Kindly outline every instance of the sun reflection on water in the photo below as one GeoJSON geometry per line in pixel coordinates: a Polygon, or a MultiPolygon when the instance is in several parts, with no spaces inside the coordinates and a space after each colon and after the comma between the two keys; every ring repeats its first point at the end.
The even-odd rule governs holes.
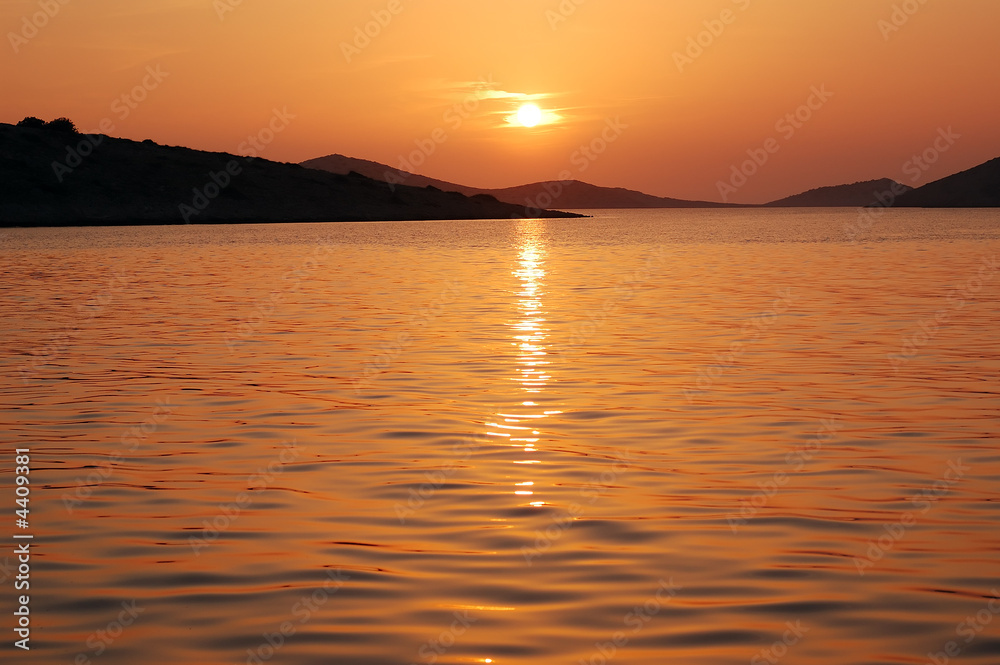
{"type": "MultiPolygon", "coordinates": [[[[511,446],[523,449],[526,458],[513,461],[514,464],[531,466],[542,462],[534,457],[538,452],[537,445],[541,439],[542,421],[562,412],[544,409],[537,401],[552,379],[546,344],[549,333],[545,316],[545,248],[542,234],[544,222],[537,220],[525,220],[519,230],[522,236],[516,269],[512,273],[520,282],[515,292],[516,312],[510,323],[515,371],[510,379],[527,398],[495,414],[493,421],[487,423],[487,435],[509,440],[511,446]]],[[[533,480],[514,483],[514,496],[536,498],[527,504],[535,507],[547,505],[535,497],[538,488],[533,480]]]]}

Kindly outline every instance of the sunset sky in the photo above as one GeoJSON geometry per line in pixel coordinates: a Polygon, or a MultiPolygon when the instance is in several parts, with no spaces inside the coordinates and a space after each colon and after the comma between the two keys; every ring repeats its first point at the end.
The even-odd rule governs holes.
{"type": "Polygon", "coordinates": [[[728,200],[756,204],[818,186],[887,177],[917,186],[1000,156],[1000,2],[993,0],[590,0],[63,0],[4,0],[0,5],[2,30],[0,121],[14,123],[27,115],[72,118],[82,130],[93,130],[110,118],[116,136],[230,153],[269,125],[276,109],[294,116],[260,155],[278,161],[300,161],[334,152],[399,166],[404,158],[421,174],[479,187],[504,187],[563,176],[678,198],[722,200],[718,184],[771,138],[778,148],[728,200]],[[948,127],[957,136],[926,170],[909,161],[929,148],[948,127]],[[542,109],[541,123],[531,129],[518,123],[515,112],[527,101],[542,109]],[[782,119],[810,100],[815,106],[793,123],[782,119]],[[813,89],[832,94],[822,102],[813,89]],[[583,145],[601,151],[586,157],[583,145]]]}

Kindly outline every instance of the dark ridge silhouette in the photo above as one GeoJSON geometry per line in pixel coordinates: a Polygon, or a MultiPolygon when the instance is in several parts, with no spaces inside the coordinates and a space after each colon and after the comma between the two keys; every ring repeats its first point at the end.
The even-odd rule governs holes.
{"type": "Polygon", "coordinates": [[[630,189],[602,187],[576,180],[570,181],[548,181],[501,189],[483,190],[502,201],[538,207],[553,205],[569,209],[632,208],[734,208],[749,207],[744,205],[685,200],[654,196],[630,189]]]}
{"type": "Polygon", "coordinates": [[[303,166],[339,174],[355,171],[372,178],[392,183],[399,183],[424,187],[431,186],[444,191],[459,192],[466,195],[485,194],[493,196],[501,202],[537,208],[552,206],[567,209],[634,208],[701,208],[744,207],[737,204],[726,204],[659,197],[628,189],[602,187],[575,180],[541,182],[501,189],[488,189],[476,188],[426,177],[400,170],[381,163],[334,154],[302,162],[303,166]]]}
{"type": "Polygon", "coordinates": [[[341,174],[355,171],[377,180],[426,187],[430,186],[444,191],[459,192],[466,195],[488,194],[503,202],[531,207],[551,206],[566,209],[634,208],[858,207],[897,205],[939,207],[992,207],[1000,205],[1000,179],[996,176],[1000,168],[996,160],[916,190],[887,178],[835,186],[821,187],[760,206],[748,204],[727,204],[658,197],[627,189],[600,187],[576,180],[543,182],[501,189],[481,189],[435,179],[411,173],[376,162],[335,154],[301,162],[305,167],[341,174]]]}
{"type": "Polygon", "coordinates": [[[956,208],[961,207],[1000,207],[1000,158],[996,158],[978,166],[917,188],[899,197],[895,202],[894,207],[956,208]]]}
{"type": "Polygon", "coordinates": [[[571,213],[529,210],[482,196],[473,197],[409,186],[392,186],[359,174],[335,175],[297,165],[235,155],[159,145],[149,140],[139,142],[100,135],[77,134],[72,122],[64,118],[40,125],[37,119],[27,118],[16,126],[0,123],[0,226],[136,225],[147,224],[345,221],[382,221],[532,217],[580,217],[571,213]]]}
{"type": "Polygon", "coordinates": [[[448,182],[403,171],[378,162],[348,157],[338,154],[334,154],[301,162],[303,167],[321,170],[337,174],[346,174],[353,171],[374,179],[396,184],[401,184],[419,187],[433,186],[442,191],[451,191],[469,195],[480,193],[484,190],[448,182]]]}
{"type": "Polygon", "coordinates": [[[911,188],[889,179],[880,179],[836,186],[820,187],[766,204],[767,207],[867,207],[880,204],[880,201],[889,200],[889,196],[896,196],[901,192],[910,192],[911,188]]]}

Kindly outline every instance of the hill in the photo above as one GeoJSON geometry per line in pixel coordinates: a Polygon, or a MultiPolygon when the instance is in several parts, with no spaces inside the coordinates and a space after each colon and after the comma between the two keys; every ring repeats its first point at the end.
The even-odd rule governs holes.
{"type": "Polygon", "coordinates": [[[537,208],[552,206],[567,209],[634,208],[663,208],[740,207],[736,205],[659,197],[628,189],[602,187],[575,180],[541,182],[501,189],[481,189],[434,179],[400,170],[381,163],[334,154],[302,162],[302,166],[342,174],[353,171],[388,182],[422,186],[432,186],[445,191],[459,192],[467,195],[482,194],[492,196],[503,202],[537,208]]]}
{"type": "Polygon", "coordinates": [[[602,187],[575,180],[542,182],[502,189],[482,190],[502,201],[538,207],[553,205],[569,209],[632,208],[728,208],[745,207],[740,205],[685,200],[663,197],[659,197],[628,189],[602,187]]]}
{"type": "Polygon", "coordinates": [[[428,188],[390,185],[358,174],[336,175],[296,165],[223,153],[215,153],[108,137],[77,133],[70,127],[0,125],[0,226],[112,225],[250,222],[476,219],[523,217],[576,217],[570,213],[530,211],[483,195],[469,197],[428,188]]]}
{"type": "Polygon", "coordinates": [[[829,186],[817,188],[766,204],[767,207],[866,207],[877,204],[880,197],[884,199],[891,192],[908,192],[913,189],[889,179],[880,179],[836,186],[829,186]]]}
{"type": "Polygon", "coordinates": [[[1000,158],[996,158],[973,168],[925,185],[899,197],[895,203],[895,207],[917,207],[940,208],[971,207],[1000,207],[1000,158]]]}
{"type": "Polygon", "coordinates": [[[467,195],[479,194],[485,191],[477,188],[460,185],[403,171],[378,162],[348,157],[338,154],[332,154],[327,156],[300,162],[303,167],[326,171],[337,174],[347,174],[353,171],[370,178],[396,184],[421,187],[434,187],[443,191],[458,192],[467,195]]]}

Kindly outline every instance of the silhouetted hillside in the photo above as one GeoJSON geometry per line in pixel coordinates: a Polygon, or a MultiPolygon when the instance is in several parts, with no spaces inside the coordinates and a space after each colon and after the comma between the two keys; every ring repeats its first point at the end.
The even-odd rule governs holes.
{"type": "Polygon", "coordinates": [[[40,126],[33,122],[17,126],[0,123],[0,226],[29,226],[208,223],[231,222],[337,221],[509,218],[519,216],[576,217],[569,213],[531,211],[484,196],[471,197],[424,188],[403,186],[391,188],[385,183],[356,174],[336,175],[297,165],[155,144],[151,141],[135,141],[74,133],[72,123],[40,126]]]}
{"type": "Polygon", "coordinates": [[[535,183],[508,188],[484,191],[503,201],[539,207],[553,205],[568,209],[633,208],[728,208],[745,207],[739,205],[685,200],[663,197],[659,197],[628,189],[602,187],[579,181],[573,180],[566,182],[552,181],[535,183]]]}
{"type": "Polygon", "coordinates": [[[878,203],[879,199],[886,200],[891,193],[894,197],[898,191],[911,191],[911,188],[889,179],[881,179],[854,183],[847,185],[820,187],[803,193],[788,197],[766,204],[769,207],[867,207],[878,203]]]}
{"type": "Polygon", "coordinates": [[[460,192],[467,195],[486,194],[511,204],[540,208],[551,206],[566,209],[634,208],[741,207],[736,205],[658,197],[627,189],[602,187],[575,180],[542,182],[500,189],[481,189],[434,179],[400,170],[381,163],[335,154],[302,162],[303,166],[341,174],[353,171],[388,182],[422,186],[433,186],[446,191],[460,192]]]}
{"type": "Polygon", "coordinates": [[[337,174],[346,174],[352,171],[374,179],[397,184],[420,187],[432,186],[447,192],[457,192],[467,195],[479,194],[488,191],[419,175],[393,168],[385,164],[377,162],[344,156],[339,154],[333,154],[327,156],[305,161],[300,164],[305,167],[322,170],[337,174]]]}
{"type": "Polygon", "coordinates": [[[1000,158],[996,158],[978,166],[920,187],[898,198],[894,207],[1000,207],[1000,158]]]}

